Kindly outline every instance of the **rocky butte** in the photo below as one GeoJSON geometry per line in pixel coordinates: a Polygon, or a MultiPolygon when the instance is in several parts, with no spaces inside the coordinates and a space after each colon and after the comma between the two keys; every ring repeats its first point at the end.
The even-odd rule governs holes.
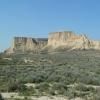
{"type": "Polygon", "coordinates": [[[49,51],[50,49],[55,50],[57,50],[57,48],[63,48],[71,50],[90,50],[88,49],[100,50],[100,41],[96,41],[88,39],[89,38],[85,35],[77,35],[73,32],[69,31],[65,31],[63,32],[56,32],[50,33],[48,38],[36,38],[20,37],[14,37],[12,44],[12,46],[4,52],[6,52],[8,54],[18,52],[35,52],[33,53],[40,52],[42,49],[42,51],[45,50],[49,51]]]}
{"type": "Polygon", "coordinates": [[[50,46],[54,49],[60,47],[64,47],[68,48],[72,50],[77,49],[82,49],[80,50],[85,49],[100,49],[100,41],[95,41],[88,39],[89,38],[85,35],[77,35],[74,33],[70,31],[65,32],[67,31],[63,32],[58,32],[50,33],[48,40],[48,46],[50,46]]]}
{"type": "Polygon", "coordinates": [[[11,47],[6,50],[5,52],[8,54],[14,53],[25,52],[35,52],[33,53],[39,52],[46,44],[47,46],[47,43],[48,39],[46,38],[36,38],[22,37],[14,37],[11,47]]]}

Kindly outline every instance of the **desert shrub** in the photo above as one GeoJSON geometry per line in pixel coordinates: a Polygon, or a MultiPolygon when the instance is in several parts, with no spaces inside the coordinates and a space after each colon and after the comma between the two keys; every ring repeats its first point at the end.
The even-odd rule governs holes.
{"type": "Polygon", "coordinates": [[[81,84],[82,83],[94,85],[100,85],[100,81],[99,78],[95,78],[94,76],[90,76],[84,75],[86,76],[82,77],[82,79],[80,79],[81,84]]]}
{"type": "Polygon", "coordinates": [[[100,95],[97,94],[92,97],[93,99],[94,100],[100,100],[100,95]]]}
{"type": "Polygon", "coordinates": [[[74,98],[78,96],[76,90],[74,88],[70,88],[67,90],[66,97],[67,95],[69,99],[70,99],[74,98]]]}
{"type": "Polygon", "coordinates": [[[57,95],[57,94],[52,88],[49,92],[49,94],[53,96],[57,95]]]}
{"type": "Polygon", "coordinates": [[[1,94],[0,95],[0,100],[4,100],[1,94]]]}
{"type": "Polygon", "coordinates": [[[76,90],[85,92],[89,91],[94,92],[96,90],[92,87],[91,87],[81,84],[77,85],[75,88],[76,90]]]}
{"type": "Polygon", "coordinates": [[[44,75],[40,74],[42,75],[37,75],[39,74],[35,75],[34,75],[32,79],[32,83],[39,83],[44,82],[45,78],[44,75]]]}
{"type": "Polygon", "coordinates": [[[51,93],[59,95],[63,95],[61,94],[66,95],[67,89],[68,89],[66,85],[62,83],[54,83],[52,87],[52,90],[56,92],[53,93],[51,90],[51,93]]]}
{"type": "Polygon", "coordinates": [[[67,92],[66,97],[67,95],[69,99],[70,99],[78,97],[84,98],[86,96],[90,94],[90,93],[86,91],[85,92],[81,91],[78,91],[74,88],[69,88],[67,92]]]}
{"type": "Polygon", "coordinates": [[[54,82],[60,82],[61,78],[61,76],[56,74],[57,73],[54,73],[48,77],[48,81],[51,82],[51,81],[54,82]]]}
{"type": "Polygon", "coordinates": [[[20,91],[20,95],[21,95],[24,96],[22,95],[27,96],[33,96],[37,94],[35,89],[32,87],[27,88],[26,90],[22,91],[20,91]]]}
{"type": "Polygon", "coordinates": [[[26,97],[24,97],[24,100],[30,100],[30,98],[26,97]]]}
{"type": "Polygon", "coordinates": [[[49,91],[49,87],[50,87],[48,83],[44,82],[42,83],[41,83],[37,85],[36,86],[35,88],[42,92],[44,92],[49,91]]]}
{"type": "Polygon", "coordinates": [[[16,92],[14,91],[22,92],[26,90],[26,86],[23,84],[15,82],[11,83],[9,83],[8,86],[8,91],[11,92],[16,92]]]}
{"type": "MultiPolygon", "coordinates": [[[[46,74],[39,71],[39,72],[34,73],[34,74],[31,79],[31,82],[34,83],[38,83],[45,82],[47,79],[46,74]]],[[[41,70],[42,70],[42,69],[41,68],[41,70]]]]}

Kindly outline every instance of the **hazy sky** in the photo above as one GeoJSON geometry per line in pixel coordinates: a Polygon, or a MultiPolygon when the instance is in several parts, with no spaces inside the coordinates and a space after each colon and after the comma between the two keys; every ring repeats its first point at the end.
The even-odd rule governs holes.
{"type": "Polygon", "coordinates": [[[75,32],[79,34],[83,33],[88,35],[91,38],[100,40],[100,0],[0,0],[0,51],[5,49],[9,47],[11,41],[14,36],[26,36],[31,37],[29,36],[36,37],[47,37],[49,32],[58,31],[65,31],[70,30],[75,32]]]}

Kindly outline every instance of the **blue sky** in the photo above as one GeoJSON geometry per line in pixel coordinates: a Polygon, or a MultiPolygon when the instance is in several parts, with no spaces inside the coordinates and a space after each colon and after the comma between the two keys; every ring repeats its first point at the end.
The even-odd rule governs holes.
{"type": "Polygon", "coordinates": [[[0,51],[2,51],[10,46],[10,43],[14,36],[18,36],[39,37],[47,37],[49,32],[60,31],[65,31],[70,30],[75,32],[79,34],[86,34],[91,38],[100,40],[100,0],[0,0],[0,51]]]}

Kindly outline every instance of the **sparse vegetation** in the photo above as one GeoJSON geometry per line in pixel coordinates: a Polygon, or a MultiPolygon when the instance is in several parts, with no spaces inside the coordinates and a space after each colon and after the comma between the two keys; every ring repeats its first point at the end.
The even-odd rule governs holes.
{"type": "Polygon", "coordinates": [[[21,96],[22,95],[30,96],[49,95],[60,95],[69,96],[69,98],[81,97],[87,99],[85,100],[89,100],[90,96],[92,98],[91,100],[100,100],[97,98],[100,98],[99,94],[100,90],[99,88],[100,84],[100,52],[98,51],[94,51],[90,50],[92,51],[73,51],[60,53],[48,54],[16,54],[7,56],[3,55],[0,58],[0,92],[19,92],[21,96]],[[23,84],[27,84],[25,83],[31,83],[35,84],[35,87],[27,87],[23,84]],[[13,59],[9,61],[9,60],[3,58],[9,58],[13,59]],[[30,60],[26,64],[25,59],[28,60],[26,59],[30,60]],[[92,87],[92,86],[98,86],[98,88],[96,88],[92,87]],[[79,84],[76,86],[74,86],[74,84],[79,84]],[[91,87],[90,87],[86,87],[90,85],[91,85],[91,87]]]}

